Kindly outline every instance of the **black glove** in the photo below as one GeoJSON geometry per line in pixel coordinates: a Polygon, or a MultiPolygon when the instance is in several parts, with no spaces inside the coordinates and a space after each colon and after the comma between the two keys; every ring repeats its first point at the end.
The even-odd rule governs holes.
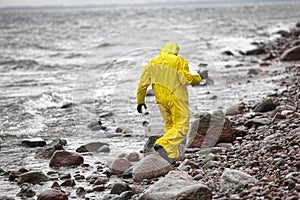
{"type": "Polygon", "coordinates": [[[208,70],[205,70],[201,72],[199,70],[198,72],[202,79],[207,79],[208,77],[208,70]]]}
{"type": "Polygon", "coordinates": [[[139,104],[137,107],[137,109],[138,113],[142,113],[142,107],[143,105],[146,110],[147,108],[146,104],[142,103],[144,104],[139,104]]]}

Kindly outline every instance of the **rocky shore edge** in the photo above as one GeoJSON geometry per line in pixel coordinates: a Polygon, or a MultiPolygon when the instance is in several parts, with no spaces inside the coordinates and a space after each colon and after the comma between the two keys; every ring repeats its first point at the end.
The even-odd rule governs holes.
{"type": "MultiPolygon", "coordinates": [[[[91,143],[78,148],[76,152],[69,152],[63,149],[67,141],[59,139],[47,145],[43,140],[28,140],[22,141],[23,145],[34,147],[39,147],[35,156],[42,158],[50,159],[49,165],[53,170],[47,172],[37,171],[21,168],[15,171],[0,169],[0,174],[8,181],[20,185],[20,191],[17,196],[23,198],[36,198],[40,200],[55,199],[94,199],[117,200],[138,199],[142,200],[153,199],[233,199],[282,199],[295,200],[299,199],[300,185],[300,152],[299,148],[300,134],[300,38],[300,24],[298,23],[295,28],[289,31],[279,31],[280,37],[271,43],[257,44],[258,48],[245,53],[245,56],[261,56],[260,67],[270,67],[275,62],[286,67],[282,70],[270,70],[265,76],[274,76],[281,74],[284,78],[276,80],[278,87],[273,92],[260,102],[242,102],[227,109],[224,113],[220,112],[212,114],[199,114],[199,120],[192,127],[196,132],[196,142],[190,143],[183,156],[176,166],[172,166],[156,154],[151,154],[145,157],[137,152],[121,156],[108,166],[102,163],[91,166],[84,163],[84,153],[91,152],[109,152],[109,145],[101,142],[91,143]],[[221,134],[216,143],[206,143],[207,125],[214,116],[223,128],[221,134]],[[44,184],[51,182],[52,187],[41,191],[34,191],[33,186],[37,184],[44,184]],[[65,173],[71,168],[72,173],[65,173]]],[[[14,197],[0,196],[0,200],[7,200],[14,199],[14,197]]],[[[148,141],[143,152],[151,151],[148,141]]]]}

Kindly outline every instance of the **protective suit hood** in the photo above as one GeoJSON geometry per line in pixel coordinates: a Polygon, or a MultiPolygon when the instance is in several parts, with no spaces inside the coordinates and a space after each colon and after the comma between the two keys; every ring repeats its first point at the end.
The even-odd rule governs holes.
{"type": "Polygon", "coordinates": [[[160,53],[166,53],[170,54],[177,55],[179,51],[179,46],[175,43],[173,42],[169,42],[165,44],[161,47],[160,53]]]}

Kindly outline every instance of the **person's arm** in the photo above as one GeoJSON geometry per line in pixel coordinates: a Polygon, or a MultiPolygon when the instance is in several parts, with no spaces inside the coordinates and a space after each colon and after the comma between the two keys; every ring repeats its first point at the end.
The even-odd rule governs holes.
{"type": "Polygon", "coordinates": [[[178,72],[180,76],[180,81],[186,85],[195,85],[200,84],[201,80],[202,82],[202,77],[198,74],[191,74],[188,66],[188,62],[182,58],[180,57],[178,65],[179,65],[179,69],[178,72]]]}
{"type": "Polygon", "coordinates": [[[148,86],[150,85],[151,81],[149,73],[149,64],[147,64],[144,68],[140,78],[140,80],[137,91],[137,105],[144,104],[145,100],[145,96],[147,91],[148,86]]]}

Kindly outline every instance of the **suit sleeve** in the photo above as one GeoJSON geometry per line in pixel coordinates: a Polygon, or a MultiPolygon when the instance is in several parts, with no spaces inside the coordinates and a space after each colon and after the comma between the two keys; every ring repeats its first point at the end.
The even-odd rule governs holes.
{"type": "Polygon", "coordinates": [[[180,81],[185,85],[195,85],[200,84],[200,83],[202,80],[201,76],[198,74],[191,74],[189,69],[188,62],[182,58],[180,57],[178,65],[179,65],[178,74],[179,72],[180,77],[180,81]]]}
{"type": "Polygon", "coordinates": [[[149,64],[147,64],[144,68],[141,75],[140,80],[137,91],[137,104],[143,104],[145,100],[145,97],[147,89],[151,82],[149,71],[149,64]]]}

